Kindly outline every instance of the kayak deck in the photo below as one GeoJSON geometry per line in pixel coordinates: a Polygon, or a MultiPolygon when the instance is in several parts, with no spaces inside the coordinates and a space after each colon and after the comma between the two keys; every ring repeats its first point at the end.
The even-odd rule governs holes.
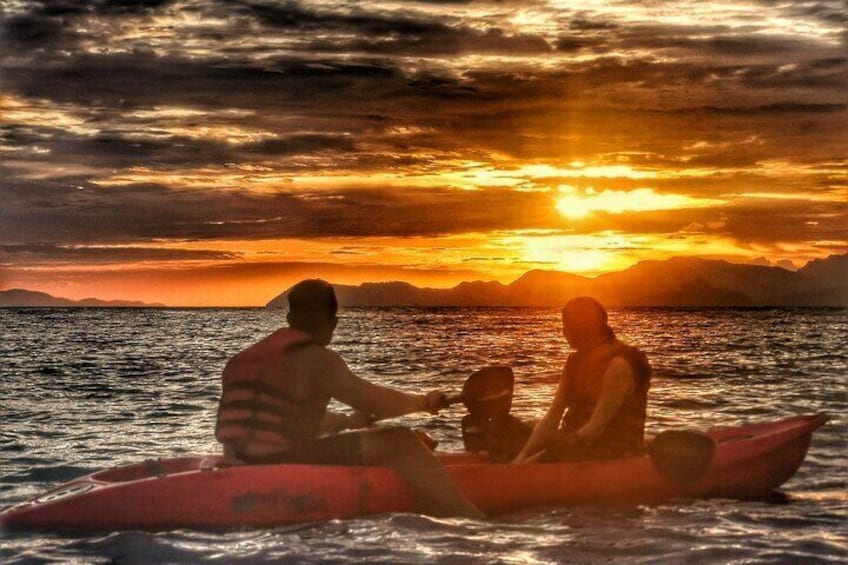
{"type": "MultiPolygon", "coordinates": [[[[33,499],[0,512],[0,526],[10,528],[91,530],[258,527],[356,517],[371,514],[417,510],[417,504],[403,481],[389,468],[287,464],[223,466],[221,456],[213,455],[154,460],[97,472],[64,484],[33,499]]],[[[481,455],[466,453],[437,453],[462,492],[485,512],[494,513],[542,505],[654,503],[675,498],[749,498],[765,496],[788,480],[802,464],[815,429],[826,423],[827,415],[817,414],[772,422],[707,430],[717,444],[715,455],[702,478],[694,481],[673,481],[658,474],[648,456],[616,460],[512,465],[488,463],[481,455]]]]}

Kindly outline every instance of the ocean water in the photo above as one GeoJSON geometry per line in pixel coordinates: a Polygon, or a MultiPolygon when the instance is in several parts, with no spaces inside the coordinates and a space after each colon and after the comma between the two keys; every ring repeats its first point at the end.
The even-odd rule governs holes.
{"type": "MultiPolygon", "coordinates": [[[[763,501],[699,500],[629,508],[534,508],[484,521],[440,519],[414,514],[395,514],[263,530],[142,532],[134,531],[95,534],[0,532],[0,561],[7,563],[73,562],[82,563],[312,563],[820,563],[848,562],[848,418],[848,346],[848,311],[829,309],[631,309],[611,311],[611,322],[621,338],[642,347],[652,360],[654,379],[649,398],[649,433],[677,427],[704,427],[774,419],[815,412],[829,412],[832,421],[816,433],[804,465],[776,496],[763,501]]],[[[0,309],[0,507],[18,503],[69,479],[101,469],[151,458],[218,451],[212,435],[221,368],[229,357],[282,324],[282,313],[259,309],[0,309]]],[[[546,410],[568,350],[559,332],[559,314],[555,309],[403,309],[344,309],[334,344],[355,372],[374,381],[403,388],[457,390],[470,372],[489,364],[510,364],[516,372],[517,386],[513,412],[522,417],[538,417],[546,410]]],[[[435,416],[415,415],[397,421],[429,431],[446,450],[460,450],[460,406],[435,416]]]]}

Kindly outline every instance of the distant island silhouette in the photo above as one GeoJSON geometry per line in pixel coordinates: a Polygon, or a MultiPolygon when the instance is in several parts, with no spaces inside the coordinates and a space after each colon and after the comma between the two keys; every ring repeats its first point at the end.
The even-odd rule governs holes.
{"type": "MultiPolygon", "coordinates": [[[[623,271],[605,274],[592,278],[556,271],[532,270],[509,285],[488,281],[464,282],[450,289],[420,288],[405,282],[366,283],[356,286],[334,285],[341,306],[561,306],[570,298],[582,295],[592,296],[609,306],[747,307],[768,306],[805,306],[848,307],[848,253],[812,261],[795,273],[780,267],[734,264],[726,261],[678,257],[661,261],[643,261],[623,271]]],[[[286,291],[276,297],[266,305],[271,308],[287,307],[286,291]]]]}
{"type": "Polygon", "coordinates": [[[0,290],[0,307],[162,307],[164,304],[152,304],[139,301],[115,300],[102,300],[95,298],[89,298],[78,300],[56,297],[46,293],[21,289],[0,290]]]}

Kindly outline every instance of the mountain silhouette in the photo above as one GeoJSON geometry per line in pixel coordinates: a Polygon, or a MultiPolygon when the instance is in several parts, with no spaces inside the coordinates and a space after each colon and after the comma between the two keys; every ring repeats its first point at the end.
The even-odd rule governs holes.
{"type": "Polygon", "coordinates": [[[21,289],[0,290],[0,307],[140,307],[163,306],[159,304],[149,304],[138,301],[115,300],[109,301],[92,298],[77,300],[55,297],[46,293],[21,289]]]}
{"type": "MultiPolygon", "coordinates": [[[[603,274],[593,278],[558,271],[532,270],[507,285],[494,281],[463,282],[449,289],[420,288],[406,282],[370,282],[359,285],[334,285],[341,306],[413,306],[430,307],[453,306],[560,306],[575,296],[593,296],[607,306],[748,307],[784,306],[815,307],[848,307],[848,253],[810,262],[795,272],[773,266],[735,264],[725,261],[678,257],[660,261],[643,261],[623,271],[603,274]]],[[[103,300],[92,298],[77,300],[55,297],[45,293],[21,289],[0,291],[0,307],[156,307],[164,305],[124,300],[103,300]]],[[[287,290],[266,304],[271,308],[287,308],[287,290]]]]}
{"type": "MultiPolygon", "coordinates": [[[[365,283],[357,286],[333,285],[341,306],[561,306],[571,298],[582,295],[593,296],[608,306],[746,307],[785,306],[819,306],[848,307],[848,253],[810,262],[803,268],[795,272],[772,266],[735,264],[726,261],[678,257],[660,261],[643,261],[623,271],[605,274],[592,278],[556,271],[532,270],[508,285],[485,281],[464,282],[450,289],[419,288],[406,282],[365,283]]],[[[287,308],[286,290],[266,305],[272,308],[287,308]]]]}

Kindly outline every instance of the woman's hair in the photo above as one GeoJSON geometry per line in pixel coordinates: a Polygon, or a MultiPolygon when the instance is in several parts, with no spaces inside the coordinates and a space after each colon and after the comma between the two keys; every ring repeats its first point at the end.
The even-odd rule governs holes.
{"type": "Polygon", "coordinates": [[[604,307],[595,298],[583,296],[575,298],[569,301],[563,309],[562,313],[564,318],[580,326],[592,325],[597,327],[606,333],[606,339],[611,339],[616,336],[608,324],[608,316],[604,307]]]}

